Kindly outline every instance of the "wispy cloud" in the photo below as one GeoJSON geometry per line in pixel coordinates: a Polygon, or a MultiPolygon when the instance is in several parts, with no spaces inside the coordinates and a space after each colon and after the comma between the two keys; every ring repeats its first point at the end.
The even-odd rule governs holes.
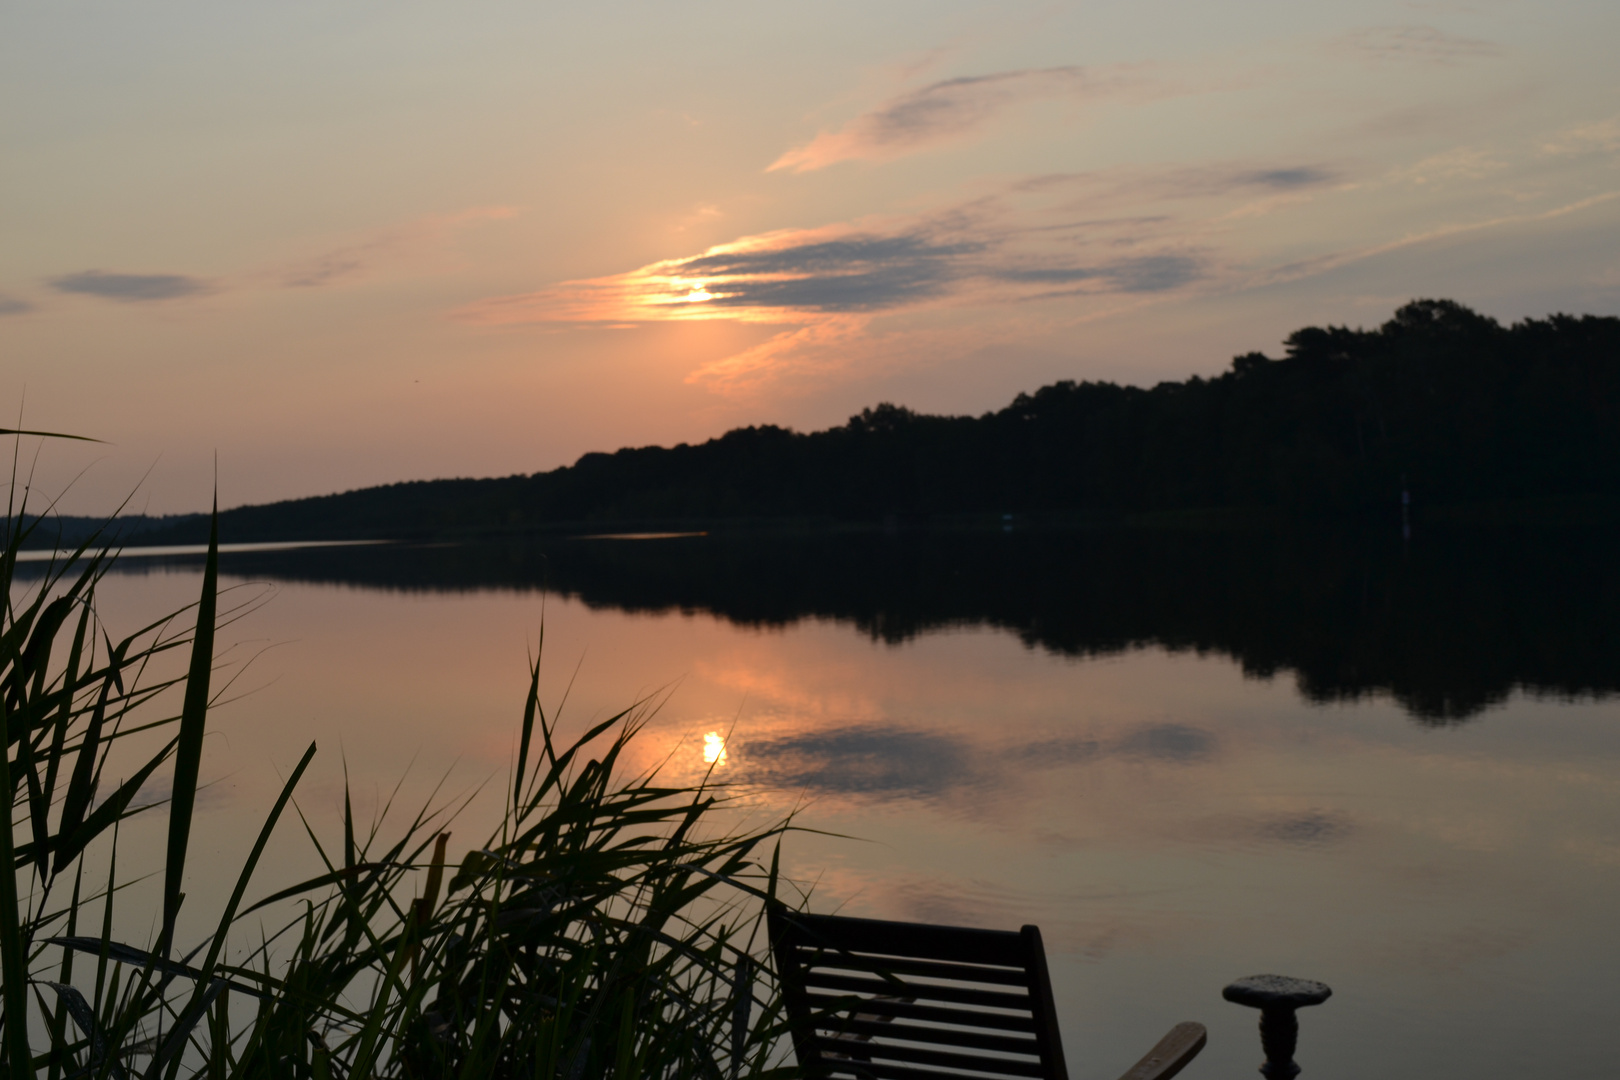
{"type": "Polygon", "coordinates": [[[1365,28],[1341,37],[1334,44],[1336,48],[1348,51],[1368,61],[1379,64],[1409,63],[1453,65],[1469,61],[1494,58],[1503,54],[1503,49],[1493,42],[1450,34],[1431,25],[1414,24],[1365,28]]]}
{"type": "Polygon", "coordinates": [[[1458,147],[1425,158],[1413,164],[1397,168],[1391,174],[1392,179],[1416,185],[1432,185],[1458,181],[1471,181],[1481,179],[1507,167],[1506,163],[1477,148],[1469,147],[1458,147]]]}
{"type": "MultiPolygon", "coordinates": [[[[1195,281],[1204,276],[1203,263],[1199,258],[1187,255],[1165,254],[1117,259],[1104,264],[1091,266],[1039,266],[1024,268],[1012,267],[995,270],[992,276],[1001,281],[1020,284],[1051,285],[1097,285],[1102,288],[1086,290],[1125,293],[1149,293],[1166,291],[1195,281]]],[[[1037,294],[1036,300],[1052,294],[1037,294]]]]}
{"type": "Polygon", "coordinates": [[[892,158],[976,132],[998,113],[1023,102],[1043,98],[1097,96],[1130,84],[1133,78],[1122,68],[1098,73],[1079,67],[1069,66],[1004,72],[942,80],[903,95],[855,118],[838,131],[824,131],[806,144],[783,153],[768,169],[807,172],[848,160],[892,158]]]}
{"type": "MultiPolygon", "coordinates": [[[[45,282],[54,291],[132,304],[154,303],[223,292],[292,289],[318,289],[341,285],[385,271],[400,273],[443,273],[460,265],[450,246],[457,233],[468,226],[511,218],[520,212],[517,207],[482,206],[444,214],[427,215],[362,234],[308,256],[208,278],[174,273],[126,273],[91,269],[54,277],[45,282]]],[[[0,295],[0,316],[32,310],[32,305],[0,295]]]]}
{"type": "Polygon", "coordinates": [[[1543,152],[1558,155],[1576,154],[1597,151],[1607,152],[1620,151],[1620,115],[1607,119],[1568,128],[1560,132],[1543,145],[1543,152]]]}
{"type": "MultiPolygon", "coordinates": [[[[1261,214],[1302,213],[1311,200],[1399,185],[1410,194],[1440,179],[1459,185],[1495,176],[1497,162],[1483,154],[1462,150],[1359,181],[1332,164],[1282,161],[1123,169],[1029,177],[934,212],[764,233],[617,274],[480,300],[453,312],[459,321],[492,328],[528,324],[618,326],[674,321],[723,320],[771,326],[776,332],[742,351],[705,362],[687,373],[687,381],[728,397],[750,397],[764,390],[825,387],[830,378],[870,377],[988,348],[1040,325],[1047,334],[1182,296],[1234,293],[1318,275],[1353,262],[1468,233],[1564,217],[1619,198],[1613,191],[1522,214],[1487,213],[1348,245],[1356,230],[1339,229],[1311,252],[1291,240],[1278,246],[1279,226],[1251,229],[1247,222],[1261,214]]],[[[1451,214],[1459,205],[1448,187],[1433,212],[1451,214]]],[[[1335,216],[1355,208],[1335,203],[1335,216]]]]}
{"type": "MultiPolygon", "coordinates": [[[[458,320],[478,325],[587,324],[602,326],[716,319],[780,327],[775,336],[740,353],[708,363],[689,375],[689,380],[731,395],[786,375],[848,366],[858,354],[883,364],[928,337],[913,321],[899,342],[874,322],[948,308],[1013,309],[1044,301],[1077,301],[1116,308],[1207,286],[1232,272],[1208,239],[1228,226],[1221,221],[1256,200],[1298,198],[1341,183],[1340,172],[1323,164],[1275,162],[1039,176],[1005,186],[999,191],[930,213],[760,234],[607,277],[564,282],[538,291],[483,299],[453,313],[458,320]],[[1115,213],[1149,206],[1162,213],[1115,213]]],[[[954,340],[932,342],[933,348],[959,348],[970,334],[956,330],[954,340]]]]}
{"type": "Polygon", "coordinates": [[[836,226],[812,230],[791,230],[744,238],[691,257],[666,260],[614,277],[564,283],[538,292],[488,299],[460,309],[458,318],[485,325],[551,322],[622,323],[716,318],[781,324],[816,321],[825,316],[871,314],[950,300],[1037,298],[1055,285],[1082,287],[1091,292],[1156,292],[1199,278],[1200,258],[1188,252],[1116,255],[1034,250],[1019,239],[1002,214],[981,213],[979,219],[946,227],[932,220],[910,221],[865,227],[836,226]]]}
{"type": "Polygon", "coordinates": [[[333,286],[359,278],[383,266],[397,265],[440,247],[465,226],[514,217],[520,211],[508,206],[476,207],[450,214],[431,215],[382,229],[272,271],[269,276],[271,282],[285,288],[306,289],[333,286]]]}
{"type": "Polygon", "coordinates": [[[210,291],[210,284],[203,279],[182,274],[142,274],[106,272],[99,270],[86,270],[49,279],[47,284],[58,291],[129,303],[156,302],[197,295],[210,291]]]}
{"type": "Polygon", "coordinates": [[[23,314],[35,310],[34,305],[24,300],[4,294],[0,294],[0,316],[23,314]]]}
{"type": "Polygon", "coordinates": [[[370,244],[350,246],[329,251],[291,267],[281,275],[280,285],[289,288],[321,288],[358,275],[366,269],[377,255],[384,253],[391,245],[381,241],[370,244]]]}
{"type": "Polygon", "coordinates": [[[1265,169],[1241,171],[1230,175],[1229,184],[1268,188],[1278,190],[1292,190],[1324,184],[1335,180],[1335,174],[1320,167],[1296,167],[1292,168],[1265,169]]]}
{"type": "Polygon", "coordinates": [[[1050,174],[1028,178],[1014,185],[1015,190],[1029,193],[1072,191],[1068,206],[1079,210],[1120,202],[1141,203],[1154,200],[1188,200],[1293,193],[1330,186],[1344,180],[1340,170],[1319,163],[1261,167],[1217,163],[1191,167],[1119,169],[1105,171],[1050,174]]]}
{"type": "Polygon", "coordinates": [[[1250,276],[1242,283],[1247,286],[1274,284],[1314,276],[1353,263],[1400,250],[1462,235],[1516,225],[1549,221],[1575,214],[1620,199],[1620,189],[1601,193],[1545,210],[1514,215],[1506,215],[1442,225],[1408,234],[1397,239],[1357,248],[1345,249],[1274,267],[1250,276]]]}

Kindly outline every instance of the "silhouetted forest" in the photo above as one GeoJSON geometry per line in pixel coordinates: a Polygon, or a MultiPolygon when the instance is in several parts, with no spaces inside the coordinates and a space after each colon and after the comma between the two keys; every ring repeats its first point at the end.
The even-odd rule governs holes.
{"type": "MultiPolygon", "coordinates": [[[[1423,723],[1449,723],[1473,716],[1516,689],[1561,696],[1608,695],[1620,691],[1620,636],[1612,628],[1620,602],[1620,569],[1609,530],[1552,527],[1479,529],[1442,526],[1403,542],[1398,531],[1136,528],[813,532],[635,541],[509,538],[460,544],[429,543],[226,554],[225,574],[404,590],[551,589],[591,605],[633,611],[704,611],[744,625],[775,626],[809,618],[846,621],[878,640],[895,643],[952,626],[992,626],[1017,635],[1029,647],[1081,658],[1153,646],[1230,656],[1250,675],[1292,677],[1310,700],[1328,702],[1387,693],[1423,723]]],[[[138,573],[160,560],[128,559],[119,570],[138,573]]]]}
{"type": "MultiPolygon", "coordinates": [[[[1009,514],[1097,517],[1214,509],[1302,516],[1394,515],[1403,489],[1421,509],[1548,499],[1613,500],[1620,496],[1620,318],[1556,316],[1504,326],[1451,301],[1409,303],[1379,329],[1305,328],[1290,335],[1281,359],[1253,353],[1238,357],[1225,374],[1142,388],[1095,382],[1057,382],[980,417],[923,415],[888,403],[865,410],[842,426],[807,434],[773,426],[741,428],[704,443],[587,454],[571,466],[525,476],[412,482],[231,510],[221,516],[226,541],[443,535],[747,519],[869,522],[1009,514]]],[[[206,530],[200,518],[142,535],[141,542],[197,542],[206,530]]]]}

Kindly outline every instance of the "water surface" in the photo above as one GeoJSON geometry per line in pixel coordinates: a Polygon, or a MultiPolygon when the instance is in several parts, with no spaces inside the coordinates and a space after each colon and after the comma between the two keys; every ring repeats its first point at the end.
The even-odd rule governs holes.
{"type": "MultiPolygon", "coordinates": [[[[649,693],[664,701],[641,741],[641,760],[693,778],[710,766],[749,794],[744,811],[763,821],[797,807],[801,824],[858,839],[795,835],[785,855],[819,910],[998,927],[1040,924],[1047,942],[1073,1075],[1112,1078],[1176,1020],[1205,1021],[1212,1044],[1188,1076],[1250,1076],[1260,1054],[1251,1013],[1221,1001],[1220,986],[1239,976],[1272,971],[1328,981],[1336,997],[1302,1016],[1306,1077],[1612,1075],[1604,1031],[1620,997],[1620,702],[1620,584],[1607,556],[1613,539],[1561,532],[1392,538],[1236,533],[1014,533],[611,539],[231,553],[222,564],[234,598],[267,600],[225,632],[235,662],[258,653],[213,721],[193,905],[212,906],[285,773],[312,738],[323,748],[300,798],[318,831],[337,821],[344,759],[366,816],[408,775],[401,803],[420,798],[447,771],[454,792],[488,779],[497,798],[514,744],[527,656],[544,624],[545,692],[572,731],[649,693]]],[[[113,625],[193,599],[201,578],[194,562],[132,559],[108,583],[103,615],[113,625]]],[[[308,841],[284,828],[265,878],[310,864],[308,841]]],[[[451,847],[474,843],[484,801],[467,811],[451,847]]]]}

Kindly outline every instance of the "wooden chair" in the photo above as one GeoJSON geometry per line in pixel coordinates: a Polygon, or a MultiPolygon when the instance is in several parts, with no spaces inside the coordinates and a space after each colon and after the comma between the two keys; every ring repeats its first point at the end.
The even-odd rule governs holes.
{"type": "MultiPolygon", "coordinates": [[[[1010,1076],[1068,1080],[1040,931],[1034,925],[1012,932],[805,914],[777,909],[769,913],[772,947],[798,1063],[812,1080],[977,1080],[1010,1076]]],[[[1206,1030],[1200,1023],[1180,1023],[1120,1079],[1165,1080],[1179,1072],[1206,1044],[1206,1030]]]]}

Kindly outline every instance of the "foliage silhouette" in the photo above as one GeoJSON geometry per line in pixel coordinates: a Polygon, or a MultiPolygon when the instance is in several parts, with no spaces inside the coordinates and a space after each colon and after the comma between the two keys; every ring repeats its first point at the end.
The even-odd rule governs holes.
{"type": "MultiPolygon", "coordinates": [[[[1307,699],[1324,703],[1389,694],[1422,723],[1450,723],[1472,717],[1518,689],[1566,698],[1620,693],[1620,638],[1610,631],[1620,603],[1620,565],[1612,558],[1616,522],[1526,525],[1430,524],[1421,516],[1410,541],[1392,524],[1380,530],[1241,528],[1043,528],[757,531],[646,541],[511,538],[460,543],[403,544],[229,554],[224,565],[228,573],[277,580],[332,582],[395,590],[541,589],[545,586],[594,606],[633,611],[704,611],[744,625],[781,626],[805,619],[836,619],[891,644],[952,626],[987,625],[1013,632],[1028,646],[1067,656],[1097,656],[1148,646],[1230,655],[1254,678],[1290,673],[1307,699]]],[[[137,573],[158,560],[130,560],[120,572],[137,573]]]]}
{"type": "Polygon", "coordinates": [[[708,783],[665,783],[655,771],[625,776],[624,751],[650,710],[646,702],[596,724],[570,746],[555,741],[556,716],[541,705],[539,658],[531,668],[510,802],[497,829],[456,864],[447,859],[449,807],[424,807],[391,843],[380,839],[382,820],[357,830],[346,791],[342,841],[325,846],[303,822],[327,871],[308,880],[271,886],[267,897],[243,908],[257,863],[317,748],[311,743],[266,819],[213,931],[184,952],[177,945],[187,926],[178,921],[213,672],[216,619],[218,543],[208,543],[200,601],[115,643],[99,619],[96,592],[114,558],[92,534],[79,549],[37,562],[19,561],[20,548],[39,521],[23,502],[11,505],[0,563],[0,781],[8,801],[0,841],[0,1058],[6,1078],[318,1080],[438,1077],[770,1077],[785,1074],[776,991],[764,963],[763,914],[781,886],[772,847],[788,823],[730,833],[715,825],[727,793],[708,783]],[[118,867],[117,825],[143,809],[134,796],[172,758],[167,854],[157,940],[138,946],[114,937],[114,907],[132,876],[118,867]],[[246,916],[261,921],[256,942],[242,943],[246,916]],[[191,662],[165,675],[165,654],[191,662]],[[102,781],[129,767],[129,780],[102,781]]]}
{"type": "MultiPolygon", "coordinates": [[[[1419,300],[1401,308],[1378,330],[1306,327],[1290,335],[1282,358],[1246,353],[1223,375],[1137,388],[1098,382],[1058,382],[978,417],[926,416],[888,403],[864,410],[841,426],[805,435],[775,426],[739,428],[705,443],[586,454],[570,467],[500,479],[419,481],[232,510],[220,517],[225,540],[391,538],[557,528],[584,523],[662,523],[771,518],[845,521],[1012,513],[1116,515],[1222,507],[1302,517],[1389,516],[1405,490],[1424,507],[1581,497],[1612,501],[1620,495],[1620,318],[1555,316],[1505,327],[1450,300],[1419,300]]],[[[151,542],[203,542],[203,521],[152,523],[151,542]]]]}

